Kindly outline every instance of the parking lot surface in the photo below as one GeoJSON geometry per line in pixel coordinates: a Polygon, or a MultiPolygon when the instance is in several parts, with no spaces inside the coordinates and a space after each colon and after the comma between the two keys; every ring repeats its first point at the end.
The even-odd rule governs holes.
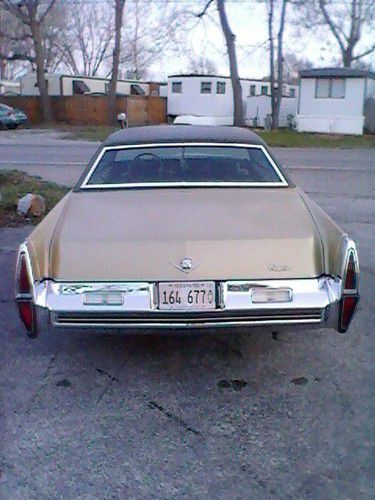
{"type": "Polygon", "coordinates": [[[9,498],[373,498],[375,470],[375,347],[374,324],[375,274],[375,171],[374,154],[361,169],[361,152],[350,151],[351,159],[341,169],[322,155],[321,162],[328,168],[307,168],[291,170],[292,177],[357,241],[361,268],[361,304],[350,331],[345,335],[330,331],[302,329],[299,333],[281,332],[277,340],[267,333],[252,329],[192,335],[177,332],[166,335],[132,336],[86,333],[42,335],[34,341],[27,340],[17,319],[13,298],[13,276],[17,247],[30,228],[5,229],[0,232],[0,326],[2,346],[0,352],[0,497],[9,498]]]}

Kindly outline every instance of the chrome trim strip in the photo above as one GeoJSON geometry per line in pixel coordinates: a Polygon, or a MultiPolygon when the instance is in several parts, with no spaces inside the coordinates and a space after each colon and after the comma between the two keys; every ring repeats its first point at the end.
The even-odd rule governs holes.
{"type": "Polygon", "coordinates": [[[62,283],[50,281],[51,290],[58,295],[79,295],[92,292],[121,292],[126,294],[147,291],[145,292],[150,292],[150,284],[148,283],[109,283],[80,283],[76,284],[72,283],[62,283]]]}
{"type": "Polygon", "coordinates": [[[76,327],[82,326],[87,327],[93,326],[98,327],[118,327],[123,328],[130,327],[135,328],[154,327],[158,328],[167,326],[172,328],[187,327],[208,327],[238,325],[244,324],[253,325],[321,323],[325,316],[325,309],[283,310],[279,309],[271,310],[260,309],[256,311],[225,311],[218,309],[201,313],[178,313],[170,312],[126,313],[106,311],[102,313],[96,312],[51,312],[51,321],[54,326],[68,327],[72,325],[76,327]]]}
{"type": "Polygon", "coordinates": [[[105,324],[92,322],[94,323],[73,323],[64,323],[54,322],[52,326],[59,328],[68,328],[72,327],[85,328],[123,328],[141,329],[148,328],[166,328],[170,329],[187,328],[226,328],[242,326],[256,326],[279,325],[313,324],[321,323],[321,318],[317,319],[275,320],[268,320],[262,321],[258,320],[242,321],[215,322],[187,323],[170,323],[166,322],[150,323],[126,323],[122,324],[116,323],[111,323],[105,324]]]}
{"type": "Polygon", "coordinates": [[[309,324],[309,328],[319,328],[324,327],[333,328],[337,328],[338,303],[319,312],[316,311],[302,319],[300,316],[292,317],[289,315],[281,320],[271,316],[267,320],[263,317],[255,318],[254,315],[247,317],[243,314],[239,316],[233,315],[229,321],[226,314],[215,322],[211,321],[207,321],[203,318],[199,321],[193,322],[185,317],[180,317],[180,319],[172,323],[167,319],[159,318],[154,314],[151,320],[144,319],[137,321],[137,317],[133,316],[132,323],[111,323],[104,324],[99,321],[95,322],[95,319],[91,319],[89,323],[78,322],[64,323],[56,321],[57,313],[50,313],[47,309],[40,307],[35,308],[39,327],[51,333],[56,329],[65,329],[66,331],[78,329],[83,329],[96,330],[101,333],[110,332],[114,329],[118,331],[122,330],[143,333],[159,329],[171,330],[186,329],[198,331],[201,329],[206,329],[248,327],[264,327],[273,328],[274,326],[294,328],[299,328],[309,324]]]}
{"type": "Polygon", "coordinates": [[[82,183],[79,189],[104,189],[133,188],[186,187],[275,187],[288,186],[288,182],[285,178],[265,147],[262,145],[255,145],[239,143],[215,143],[210,142],[206,143],[189,142],[171,143],[154,143],[130,145],[108,146],[103,147],[82,183]],[[174,182],[152,183],[129,183],[107,184],[88,184],[89,181],[99,162],[107,151],[116,150],[137,149],[165,147],[190,147],[193,146],[226,147],[234,147],[256,149],[260,149],[266,157],[277,174],[281,182],[174,182]]]}

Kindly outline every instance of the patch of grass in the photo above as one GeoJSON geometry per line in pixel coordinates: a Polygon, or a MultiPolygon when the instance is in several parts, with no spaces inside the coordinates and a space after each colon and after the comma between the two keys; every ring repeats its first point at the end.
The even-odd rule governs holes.
{"type": "Polygon", "coordinates": [[[11,226],[16,226],[28,224],[38,224],[43,218],[60,200],[70,189],[54,183],[44,181],[40,178],[30,176],[23,172],[12,170],[4,170],[0,172],[0,227],[11,226]],[[17,206],[18,200],[28,193],[37,194],[44,198],[46,205],[46,213],[41,217],[27,217],[17,214],[17,206]]]}
{"type": "MultiPolygon", "coordinates": [[[[375,148],[375,135],[352,136],[348,135],[308,133],[301,133],[284,129],[272,131],[259,129],[254,131],[263,138],[270,146],[277,147],[322,148],[375,148]]],[[[69,139],[84,140],[102,142],[112,133],[119,130],[119,127],[111,126],[93,126],[71,127],[66,126],[61,129],[67,132],[63,139],[69,139]]]]}
{"type": "Polygon", "coordinates": [[[348,135],[329,134],[307,133],[298,132],[284,129],[279,130],[256,130],[256,133],[262,137],[266,141],[268,145],[275,147],[288,147],[311,148],[375,148],[375,135],[352,136],[348,135]]]}
{"type": "MultiPolygon", "coordinates": [[[[97,142],[101,142],[105,140],[110,134],[121,129],[119,127],[111,126],[83,126],[81,127],[66,127],[67,133],[62,139],[77,140],[85,140],[97,142]]],[[[62,129],[65,130],[65,127],[62,129]]]]}

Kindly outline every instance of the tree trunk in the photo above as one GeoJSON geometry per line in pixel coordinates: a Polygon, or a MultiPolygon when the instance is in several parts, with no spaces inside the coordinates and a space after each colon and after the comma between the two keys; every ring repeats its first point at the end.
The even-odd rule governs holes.
{"type": "Polygon", "coordinates": [[[347,47],[346,49],[342,51],[342,56],[343,66],[346,68],[350,68],[352,64],[352,58],[353,56],[352,49],[351,47],[347,47]]]}
{"type": "Polygon", "coordinates": [[[109,115],[108,119],[110,124],[115,123],[117,118],[116,105],[116,87],[118,78],[119,68],[120,55],[121,47],[121,34],[123,18],[123,14],[125,5],[125,0],[115,0],[115,40],[113,53],[112,68],[111,78],[109,83],[108,100],[109,115]]]}
{"type": "Polygon", "coordinates": [[[244,127],[244,118],[242,98],[242,90],[239,78],[235,42],[235,36],[231,31],[228,21],[225,9],[225,0],[217,0],[217,5],[219,13],[222,30],[225,38],[228,52],[230,71],[230,75],[233,92],[234,113],[233,120],[235,126],[244,127]]]}
{"type": "Polygon", "coordinates": [[[37,83],[40,95],[40,101],[41,103],[43,122],[52,122],[53,120],[51,107],[45,75],[45,56],[41,33],[39,24],[36,19],[35,13],[29,8],[30,29],[31,31],[35,55],[37,83]]]}
{"type": "Polygon", "coordinates": [[[268,31],[270,47],[270,83],[271,105],[271,120],[272,118],[271,126],[272,130],[277,128],[276,113],[277,98],[275,86],[275,77],[274,50],[273,27],[274,4],[274,0],[269,0],[268,25],[268,31]]]}

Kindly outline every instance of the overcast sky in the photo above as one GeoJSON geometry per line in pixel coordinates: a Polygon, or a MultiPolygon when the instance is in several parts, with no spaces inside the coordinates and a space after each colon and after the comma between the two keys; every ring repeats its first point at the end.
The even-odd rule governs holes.
{"type": "MultiPolygon", "coordinates": [[[[240,76],[260,78],[269,74],[269,68],[267,48],[267,19],[265,6],[254,0],[241,0],[237,2],[232,1],[227,4],[227,10],[232,30],[236,36],[240,76]]],[[[308,58],[318,67],[336,65],[340,59],[340,55],[336,41],[327,29],[318,28],[314,30],[301,32],[296,22],[297,13],[290,8],[287,12],[287,20],[285,36],[285,53],[293,52],[299,57],[308,58]]],[[[224,43],[215,8],[211,7],[209,11],[209,16],[205,16],[187,36],[188,40],[188,49],[192,49],[197,56],[204,55],[213,61],[216,65],[218,74],[228,74],[227,57],[225,51],[224,43]]],[[[160,78],[175,73],[186,71],[188,64],[188,58],[184,56],[184,50],[178,54],[166,58],[163,64],[154,64],[151,69],[151,76],[160,78]]],[[[374,32],[370,34],[370,29],[366,27],[359,48],[369,47],[374,39],[374,32]]],[[[365,58],[365,62],[375,65],[375,53],[365,58]]],[[[341,0],[336,0],[339,6],[341,0]]]]}

